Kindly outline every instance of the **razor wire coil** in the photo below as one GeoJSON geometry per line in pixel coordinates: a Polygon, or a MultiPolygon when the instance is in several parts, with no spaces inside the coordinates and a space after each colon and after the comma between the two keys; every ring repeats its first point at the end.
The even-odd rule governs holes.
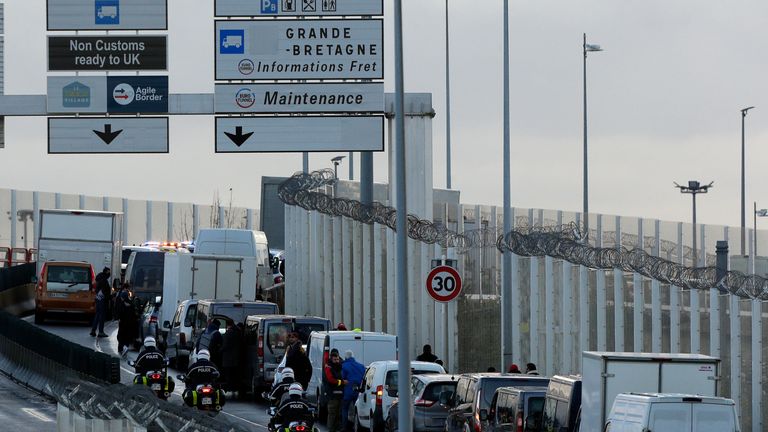
{"type": "MultiPolygon", "coordinates": [[[[707,290],[715,288],[748,299],[768,300],[768,279],[755,275],[748,275],[735,271],[727,271],[720,275],[714,266],[690,267],[650,254],[639,248],[596,247],[589,245],[581,227],[575,223],[545,226],[520,226],[506,233],[499,229],[489,228],[472,229],[461,233],[449,230],[445,225],[407,214],[407,235],[412,239],[429,244],[438,244],[445,248],[454,248],[461,254],[472,248],[494,246],[502,253],[508,252],[525,257],[540,257],[547,256],[594,269],[633,272],[664,283],[688,289],[707,290]]],[[[286,180],[278,187],[278,196],[287,205],[298,206],[309,211],[317,211],[325,215],[346,217],[364,224],[380,224],[396,231],[396,209],[378,202],[368,204],[352,199],[328,195],[322,191],[327,186],[333,185],[336,181],[333,170],[326,169],[307,173],[299,172],[286,180]]],[[[666,249],[671,250],[671,242],[667,242],[666,249]]],[[[645,247],[645,239],[640,246],[645,247]]]]}

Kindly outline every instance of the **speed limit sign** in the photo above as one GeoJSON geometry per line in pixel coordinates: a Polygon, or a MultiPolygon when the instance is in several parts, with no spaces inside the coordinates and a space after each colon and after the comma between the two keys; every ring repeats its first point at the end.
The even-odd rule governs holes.
{"type": "Polygon", "coordinates": [[[457,270],[452,267],[443,265],[435,268],[429,273],[426,282],[426,287],[427,291],[432,298],[439,302],[448,302],[457,297],[460,293],[462,286],[461,278],[457,270]]]}

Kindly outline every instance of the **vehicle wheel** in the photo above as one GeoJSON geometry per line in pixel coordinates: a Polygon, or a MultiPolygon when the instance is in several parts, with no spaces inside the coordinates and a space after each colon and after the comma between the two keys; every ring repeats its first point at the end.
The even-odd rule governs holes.
{"type": "Polygon", "coordinates": [[[45,313],[41,311],[36,311],[34,320],[35,324],[39,324],[38,325],[43,323],[45,318],[45,313]]]}
{"type": "Polygon", "coordinates": [[[365,432],[368,430],[365,428],[360,424],[359,417],[357,410],[355,410],[355,413],[353,425],[353,432],[365,432]]]}

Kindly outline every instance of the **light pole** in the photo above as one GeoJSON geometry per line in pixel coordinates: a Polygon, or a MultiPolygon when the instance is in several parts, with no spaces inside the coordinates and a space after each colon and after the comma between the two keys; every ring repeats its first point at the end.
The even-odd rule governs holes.
{"type": "Polygon", "coordinates": [[[584,32],[583,37],[583,118],[584,122],[583,129],[583,211],[583,215],[585,226],[585,232],[588,237],[589,233],[589,221],[588,216],[589,212],[588,203],[588,156],[587,111],[587,73],[586,69],[587,53],[602,51],[600,45],[586,44],[586,35],[584,32]]]}
{"type": "Polygon", "coordinates": [[[741,110],[742,117],[741,128],[741,255],[746,256],[746,233],[745,210],[746,206],[745,201],[745,118],[749,110],[754,108],[754,105],[741,110]]]}
{"type": "Polygon", "coordinates": [[[713,182],[711,182],[707,185],[702,185],[697,181],[688,181],[688,185],[684,186],[674,183],[676,187],[680,189],[681,193],[686,194],[692,194],[693,214],[693,252],[692,256],[693,262],[693,267],[697,267],[698,264],[697,259],[697,230],[696,207],[696,195],[700,193],[705,194],[707,193],[709,188],[713,187],[713,182]]]}
{"type": "Polygon", "coordinates": [[[331,159],[331,160],[334,166],[334,176],[337,180],[338,178],[338,167],[341,162],[345,156],[337,156],[331,159]]]}
{"type": "Polygon", "coordinates": [[[754,251],[755,259],[758,255],[757,240],[757,217],[768,217],[768,209],[762,209],[758,210],[756,201],[754,203],[754,227],[753,231],[754,243],[754,251]]]}
{"type": "Polygon", "coordinates": [[[451,119],[450,115],[451,111],[450,100],[450,68],[449,45],[449,7],[448,0],[445,0],[445,39],[446,51],[445,55],[446,67],[446,144],[446,188],[450,190],[452,186],[451,177],[451,119]]]}

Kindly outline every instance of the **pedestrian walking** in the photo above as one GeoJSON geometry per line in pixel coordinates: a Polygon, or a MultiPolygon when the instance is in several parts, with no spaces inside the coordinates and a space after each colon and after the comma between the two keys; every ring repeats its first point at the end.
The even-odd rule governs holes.
{"type": "Polygon", "coordinates": [[[104,323],[106,316],[106,311],[111,293],[111,289],[109,283],[110,275],[110,271],[109,267],[105,267],[95,278],[97,292],[95,300],[95,313],[90,334],[93,338],[97,336],[96,331],[98,327],[98,337],[105,337],[109,336],[104,331],[104,323]]]}
{"type": "Polygon", "coordinates": [[[137,330],[137,321],[136,312],[133,303],[127,290],[123,290],[118,295],[116,301],[116,313],[119,321],[117,337],[118,343],[118,351],[123,358],[127,353],[131,344],[135,341],[137,330]]]}
{"type": "Polygon", "coordinates": [[[345,350],[345,359],[342,364],[342,379],[346,381],[341,408],[341,419],[340,424],[342,430],[347,430],[347,426],[349,409],[358,397],[358,387],[362,382],[365,371],[365,366],[354,358],[354,354],[352,350],[345,350]]]}
{"type": "Polygon", "coordinates": [[[340,424],[340,409],[344,391],[344,387],[347,383],[342,377],[342,366],[338,350],[334,347],[330,353],[329,361],[324,367],[323,381],[324,391],[327,402],[327,409],[328,413],[327,420],[327,424],[328,432],[338,432],[340,424]]]}

